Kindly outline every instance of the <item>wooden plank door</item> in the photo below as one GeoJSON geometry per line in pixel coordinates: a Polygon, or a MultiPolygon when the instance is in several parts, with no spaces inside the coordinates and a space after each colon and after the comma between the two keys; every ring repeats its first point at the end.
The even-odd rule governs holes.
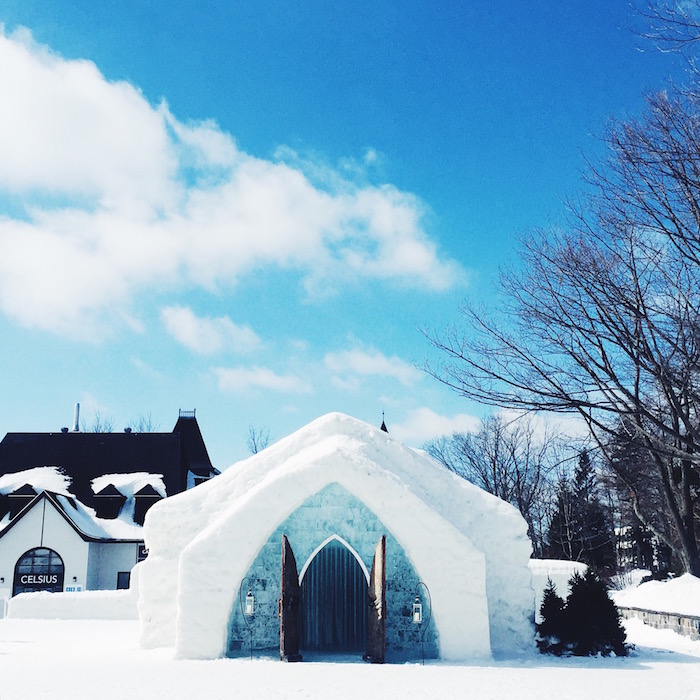
{"type": "Polygon", "coordinates": [[[364,659],[373,663],[384,663],[385,657],[386,609],[385,593],[386,589],[386,536],[382,535],[376,547],[371,570],[368,594],[369,598],[367,632],[367,650],[364,659]]]}
{"type": "Polygon", "coordinates": [[[301,661],[302,657],[299,652],[301,635],[301,593],[298,578],[297,565],[293,551],[287,537],[283,534],[282,539],[281,572],[281,595],[278,606],[280,621],[280,656],[282,660],[292,662],[301,661]]]}

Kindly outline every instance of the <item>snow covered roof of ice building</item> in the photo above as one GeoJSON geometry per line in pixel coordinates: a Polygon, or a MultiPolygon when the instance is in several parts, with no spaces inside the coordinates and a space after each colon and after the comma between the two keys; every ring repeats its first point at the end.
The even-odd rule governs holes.
{"type": "MultiPolygon", "coordinates": [[[[144,535],[150,558],[142,565],[140,577],[142,619],[150,618],[141,638],[145,646],[175,644],[180,655],[206,657],[220,655],[221,630],[212,633],[216,641],[210,649],[199,639],[196,651],[186,646],[187,609],[191,602],[193,623],[203,629],[202,615],[194,611],[201,601],[178,592],[178,586],[204,594],[206,567],[226,548],[226,580],[241,580],[258,551],[277,527],[307,499],[334,482],[364,503],[400,542],[420,577],[430,576],[435,589],[450,590],[442,600],[460,606],[457,582],[444,581],[462,565],[457,561],[469,556],[485,570],[492,649],[510,648],[532,635],[529,619],[535,607],[528,562],[531,551],[526,524],[517,509],[448,471],[424,452],[406,447],[378,428],[343,414],[327,414],[255,455],[228,468],[222,474],[192,490],[159,502],[146,515],[144,535]],[[162,586],[166,568],[172,591],[162,586]]],[[[223,611],[231,608],[230,592],[206,591],[209,614],[217,605],[223,611]]],[[[441,632],[441,644],[447,644],[451,632],[445,628],[441,632]]],[[[459,657],[456,644],[450,654],[459,657]]],[[[436,595],[431,584],[436,611],[436,595]]]]}
{"type": "MultiPolygon", "coordinates": [[[[324,484],[342,478],[343,484],[357,496],[364,496],[363,477],[381,473],[403,489],[410,490],[458,529],[471,532],[476,529],[486,539],[493,530],[482,525],[482,517],[487,513],[497,513],[503,529],[511,529],[525,535],[527,527],[519,512],[509,504],[450,472],[423,451],[404,446],[376,427],[341,413],[329,413],[255,455],[233,465],[220,475],[195,489],[174,496],[161,502],[149,512],[146,522],[146,534],[154,547],[179,550],[213,521],[253,498],[255,493],[291,476],[295,478],[304,492],[320,489],[318,476],[324,484]],[[171,517],[177,520],[176,532],[169,529],[171,517]]],[[[285,494],[281,493],[276,509],[284,508],[285,494]]]]}

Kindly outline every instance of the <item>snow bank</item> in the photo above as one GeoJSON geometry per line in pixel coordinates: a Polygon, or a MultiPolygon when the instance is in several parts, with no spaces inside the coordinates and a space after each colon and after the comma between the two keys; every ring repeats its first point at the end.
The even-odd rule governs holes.
{"type": "Polygon", "coordinates": [[[643,578],[651,576],[652,572],[648,569],[633,569],[611,576],[611,585],[613,589],[619,591],[628,588],[633,588],[641,584],[643,578]]]}
{"type": "Polygon", "coordinates": [[[120,590],[118,591],[90,591],[63,593],[42,592],[24,593],[15,596],[9,600],[7,618],[78,620],[82,619],[105,620],[138,620],[137,601],[137,592],[130,590],[120,590]]]}
{"type": "Polygon", "coordinates": [[[611,597],[619,607],[631,607],[660,612],[675,613],[681,615],[688,615],[700,617],[700,579],[689,574],[685,574],[678,578],[667,581],[650,581],[642,584],[637,587],[611,593],[611,597]]]}
{"type": "Polygon", "coordinates": [[[329,414],[194,489],[158,503],[148,511],[143,533],[150,556],[140,566],[139,610],[144,647],[175,646],[182,657],[211,657],[223,654],[228,618],[239,584],[258,551],[276,527],[306,499],[330,483],[339,483],[380,518],[400,543],[420,578],[430,584],[442,655],[467,659],[478,644],[472,637],[481,614],[475,601],[478,588],[478,556],[485,563],[485,591],[491,649],[496,653],[512,653],[532,648],[534,599],[528,562],[531,551],[526,524],[516,509],[453,474],[426,455],[403,446],[382,431],[342,414],[329,414]],[[462,564],[474,562],[473,574],[462,564]]]}

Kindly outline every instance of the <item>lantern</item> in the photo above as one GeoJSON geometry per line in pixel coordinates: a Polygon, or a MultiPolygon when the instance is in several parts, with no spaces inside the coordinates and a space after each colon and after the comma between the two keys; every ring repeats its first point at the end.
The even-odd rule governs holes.
{"type": "Polygon", "coordinates": [[[252,590],[249,589],[245,599],[244,615],[249,616],[253,616],[255,611],[255,599],[253,593],[252,595],[252,590]]]}
{"type": "Polygon", "coordinates": [[[422,624],[422,605],[418,596],[416,596],[412,607],[412,620],[414,624],[422,624]]]}

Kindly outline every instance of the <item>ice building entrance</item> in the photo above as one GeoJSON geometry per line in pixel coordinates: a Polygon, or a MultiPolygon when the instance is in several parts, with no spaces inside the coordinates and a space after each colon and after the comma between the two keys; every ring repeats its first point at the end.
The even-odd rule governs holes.
{"type": "Polygon", "coordinates": [[[365,652],[367,640],[368,583],[365,572],[356,557],[344,543],[337,538],[331,538],[315,555],[303,574],[301,593],[303,615],[302,619],[301,650],[329,652],[365,652]]]}

